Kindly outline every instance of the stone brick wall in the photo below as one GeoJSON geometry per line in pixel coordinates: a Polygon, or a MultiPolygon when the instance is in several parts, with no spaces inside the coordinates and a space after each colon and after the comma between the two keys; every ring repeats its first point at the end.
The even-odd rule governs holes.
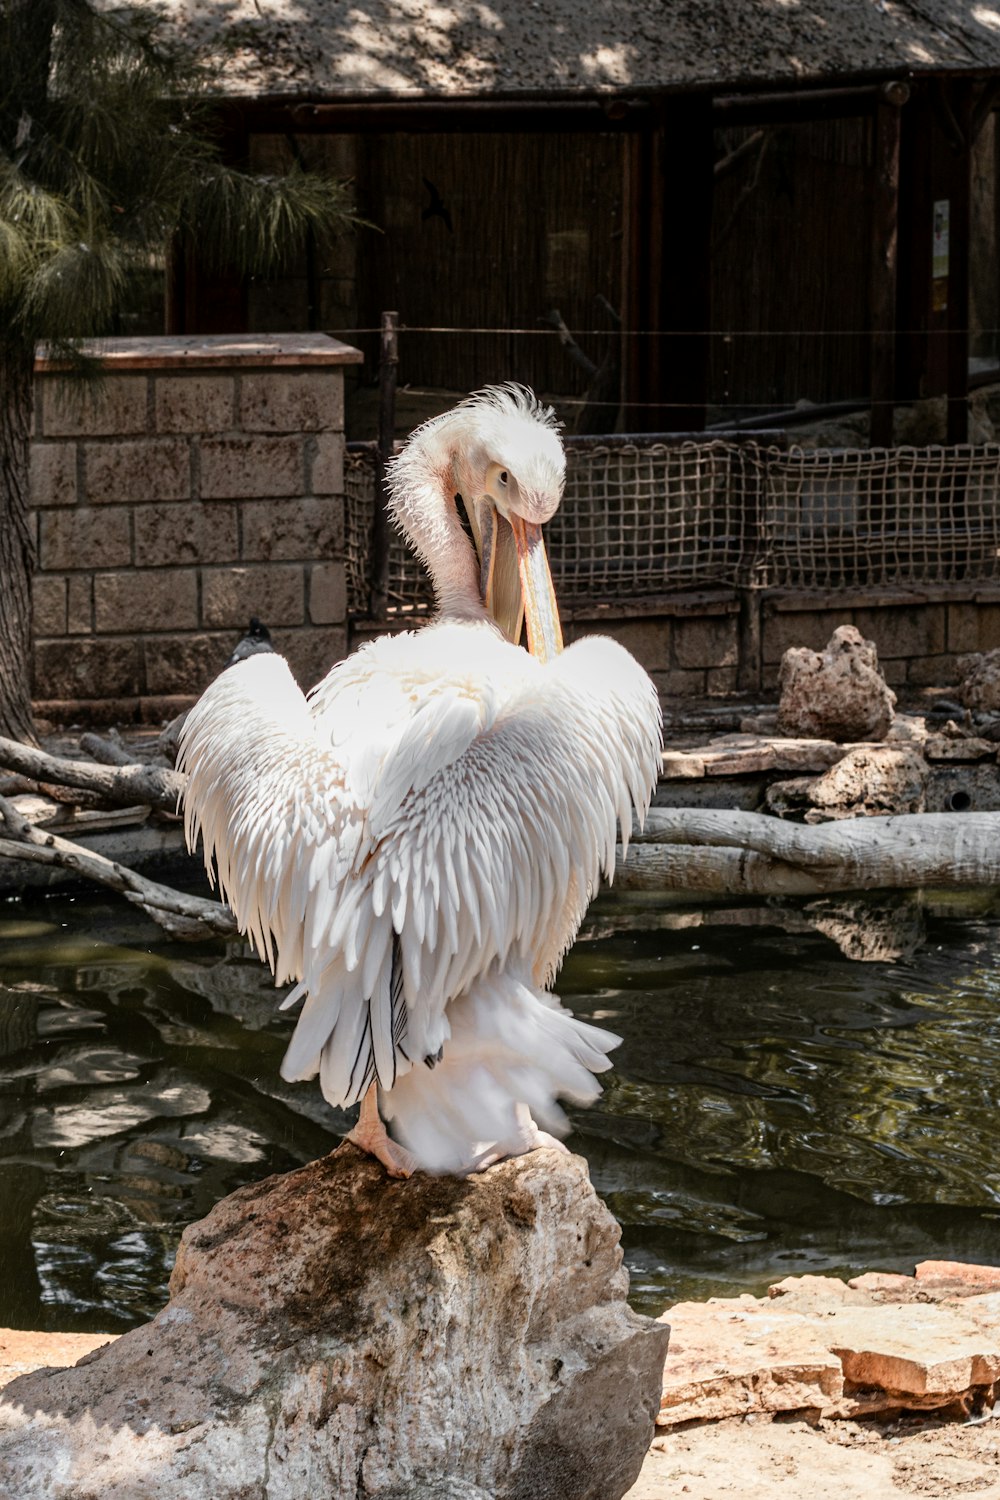
{"type": "Polygon", "coordinates": [[[650,606],[650,613],[628,619],[612,608],[578,612],[564,620],[564,635],[567,642],[588,634],[612,635],[641,662],[652,677],[665,704],[676,698],[695,699],[733,695],[738,688],[739,636],[739,601],[731,590],[703,591],[666,598],[650,606]]]}
{"type": "Polygon", "coordinates": [[[581,612],[566,622],[566,639],[597,632],[613,635],[642,662],[655,681],[666,705],[672,700],[723,697],[739,692],[776,697],[779,666],[785,650],[792,646],[824,647],[837,626],[851,623],[875,643],[886,678],[897,692],[958,685],[958,657],[1000,647],[1000,586],[973,583],[915,590],[887,588],[833,593],[773,591],[750,596],[759,617],[757,630],[748,636],[739,598],[732,590],[701,591],[655,602],[644,617],[628,618],[612,608],[581,612]]]}
{"type": "Polygon", "coordinates": [[[303,686],[312,684],[346,650],[343,466],[343,375],[361,354],[321,334],[265,337],[124,340],[101,349],[105,377],[96,387],[69,381],[40,360],[30,479],[39,546],[34,601],[34,694],[39,714],[56,719],[160,721],[191,701],[219,669],[253,614],[265,621],[303,686]]]}
{"type": "Polygon", "coordinates": [[[835,600],[807,594],[784,593],[765,596],[762,626],[763,686],[774,690],[781,658],[788,646],[798,645],[820,650],[838,625],[854,624],[865,638],[874,640],[884,677],[897,690],[956,686],[960,678],[956,663],[962,654],[991,650],[1000,646],[1000,586],[973,583],[915,590],[843,591],[835,600]]]}

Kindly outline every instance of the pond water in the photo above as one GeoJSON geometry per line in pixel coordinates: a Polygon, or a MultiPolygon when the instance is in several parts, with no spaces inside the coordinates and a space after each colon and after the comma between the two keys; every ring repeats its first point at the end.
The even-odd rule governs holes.
{"type": "MultiPolygon", "coordinates": [[[[596,1186],[621,1222],[635,1305],[654,1314],[680,1298],[761,1290],[781,1275],[811,1271],[848,1275],[875,1268],[909,1271],[922,1258],[958,1258],[1000,1264],[1000,894],[700,907],[601,897],[563,971],[559,990],[576,1012],[619,1031],[625,1037],[598,1105],[576,1114],[570,1145],[588,1157],[596,1186]]],[[[159,1308],[181,1229],[234,1187],[329,1151],[347,1119],[326,1109],[314,1085],[284,1085],[277,1070],[292,1021],[278,1014],[268,975],[241,943],[182,945],[168,941],[140,915],[113,898],[58,896],[5,900],[0,911],[0,1326],[120,1331],[159,1308]]]]}

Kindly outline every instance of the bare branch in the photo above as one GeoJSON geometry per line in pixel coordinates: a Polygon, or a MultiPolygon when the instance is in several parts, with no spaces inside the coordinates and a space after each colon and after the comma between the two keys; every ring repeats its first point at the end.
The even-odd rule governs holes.
{"type": "Polygon", "coordinates": [[[201,941],[210,936],[233,936],[237,931],[235,919],[228,908],[215,901],[182,893],[148,879],[128,867],[73,842],[37,828],[21,815],[11,803],[0,796],[0,824],[9,836],[0,840],[0,858],[20,859],[64,869],[96,881],[116,891],[144,911],[173,937],[201,941]]]}
{"type": "Polygon", "coordinates": [[[0,736],[0,767],[41,782],[70,787],[99,796],[112,806],[128,806],[141,802],[171,814],[177,813],[185,778],[174,770],[137,764],[107,767],[88,762],[64,759],[0,736]]]}

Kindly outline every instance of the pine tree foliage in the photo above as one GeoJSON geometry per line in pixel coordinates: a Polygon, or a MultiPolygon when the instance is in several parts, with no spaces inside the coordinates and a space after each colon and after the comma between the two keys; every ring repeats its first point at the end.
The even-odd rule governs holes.
{"type": "Polygon", "coordinates": [[[251,274],[274,273],[311,232],[322,238],[342,230],[350,220],[343,184],[297,168],[285,176],[249,174],[224,162],[213,134],[213,100],[220,93],[218,71],[171,42],[152,5],[128,8],[107,0],[0,0],[0,734],[29,740],[33,737],[30,683],[33,531],[29,521],[28,474],[34,352],[39,341],[80,370],[92,369],[78,341],[114,331],[132,271],[149,269],[151,256],[162,255],[177,235],[195,244],[202,260],[251,274]]]}
{"type": "Polygon", "coordinates": [[[311,230],[321,235],[342,229],[350,218],[342,184],[297,168],[284,177],[254,175],[223,164],[212,134],[213,69],[166,42],[161,22],[150,9],[101,8],[90,0],[0,0],[0,343],[46,341],[61,347],[68,340],[100,334],[113,326],[130,270],[147,262],[151,251],[163,251],[177,232],[189,234],[205,260],[260,275],[276,270],[311,230]]]}

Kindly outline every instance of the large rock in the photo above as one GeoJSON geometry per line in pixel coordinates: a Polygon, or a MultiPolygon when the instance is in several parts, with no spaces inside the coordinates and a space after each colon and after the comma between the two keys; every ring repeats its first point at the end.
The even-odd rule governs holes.
{"type": "Polygon", "coordinates": [[[984,653],[975,653],[959,658],[957,666],[962,678],[958,693],[961,704],[967,708],[980,713],[995,713],[1000,711],[1000,648],[984,653]]]}
{"type": "Polygon", "coordinates": [[[16,1379],[0,1393],[0,1495],[35,1500],[339,1500],[490,1496],[497,1500],[616,1500],[634,1483],[652,1433],[669,1330],[629,1310],[617,1225],[593,1192],[582,1159],[546,1149],[466,1179],[428,1177],[390,1182],[380,1166],[348,1145],[308,1167],[237,1191],[184,1234],[171,1282],[171,1300],[156,1318],[63,1371],[42,1371],[16,1379]]]}
{"type": "Polygon", "coordinates": [[[822,654],[803,647],[792,647],[783,654],[779,675],[780,697],[777,726],[782,734],[830,739],[839,742],[883,739],[891,726],[896,698],[879,669],[875,644],[864,639],[854,626],[838,626],[822,654]]]}

